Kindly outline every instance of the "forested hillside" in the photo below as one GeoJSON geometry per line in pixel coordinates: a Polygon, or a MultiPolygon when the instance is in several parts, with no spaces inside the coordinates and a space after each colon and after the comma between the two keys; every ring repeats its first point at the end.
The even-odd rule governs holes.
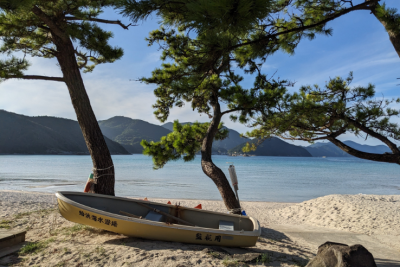
{"type": "MultiPolygon", "coordinates": [[[[31,117],[0,110],[0,154],[68,154],[89,155],[82,133],[77,121],[67,119],[45,116],[31,117]]],[[[111,154],[130,154],[121,145],[105,137],[106,142],[111,154]]]]}

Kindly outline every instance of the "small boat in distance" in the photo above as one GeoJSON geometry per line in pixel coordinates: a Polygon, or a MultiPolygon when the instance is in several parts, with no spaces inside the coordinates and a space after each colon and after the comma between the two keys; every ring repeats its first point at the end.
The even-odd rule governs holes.
{"type": "Polygon", "coordinates": [[[70,221],[114,232],[128,236],[143,238],[147,239],[211,245],[238,247],[245,247],[254,246],[261,233],[261,229],[258,220],[248,216],[230,214],[185,207],[177,205],[164,204],[155,202],[96,194],[64,191],[56,193],[59,210],[63,217],[70,221]]]}

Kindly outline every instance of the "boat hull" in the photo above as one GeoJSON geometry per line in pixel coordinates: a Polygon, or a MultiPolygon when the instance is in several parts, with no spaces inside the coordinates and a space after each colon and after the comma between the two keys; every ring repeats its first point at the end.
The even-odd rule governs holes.
{"type": "MultiPolygon", "coordinates": [[[[64,218],[70,221],[110,231],[128,236],[156,240],[170,241],[188,243],[236,247],[247,247],[255,245],[260,234],[250,236],[238,231],[222,231],[222,230],[163,223],[159,222],[154,222],[142,219],[137,219],[105,212],[81,205],[73,203],[57,195],[59,211],[64,218]]],[[[254,221],[258,224],[257,220],[254,221]]]]}

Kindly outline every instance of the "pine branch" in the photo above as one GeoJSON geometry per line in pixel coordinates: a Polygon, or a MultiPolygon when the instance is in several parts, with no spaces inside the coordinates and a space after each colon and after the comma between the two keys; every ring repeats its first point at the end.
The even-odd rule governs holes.
{"type": "Polygon", "coordinates": [[[365,2],[355,6],[351,7],[340,12],[329,16],[325,19],[313,24],[299,27],[280,32],[263,37],[259,39],[239,44],[231,47],[233,49],[248,45],[254,44],[282,35],[288,34],[294,32],[301,32],[318,26],[326,24],[326,23],[344,15],[352,11],[361,10],[371,10],[371,6],[372,6],[379,2],[381,0],[367,0],[365,2]]]}
{"type": "Polygon", "coordinates": [[[68,21],[78,20],[83,21],[91,21],[103,23],[110,24],[115,24],[120,25],[123,29],[128,30],[129,27],[132,26],[138,26],[132,24],[124,25],[121,21],[117,20],[117,21],[108,20],[93,18],[86,18],[84,19],[75,17],[71,17],[69,16],[64,18],[68,21]]]}
{"type": "Polygon", "coordinates": [[[354,149],[333,137],[328,137],[327,139],[342,150],[349,154],[359,158],[376,161],[380,162],[395,163],[399,164],[400,163],[399,154],[379,154],[363,152],[358,150],[354,149]]]}
{"type": "Polygon", "coordinates": [[[65,82],[64,78],[60,77],[51,77],[47,76],[33,75],[25,75],[21,76],[13,75],[8,75],[5,79],[18,79],[35,80],[47,80],[52,81],[65,82]]]}
{"type": "Polygon", "coordinates": [[[88,57],[84,54],[81,53],[77,51],[77,49],[74,50],[76,51],[74,51],[76,55],[80,57],[84,60],[83,64],[79,66],[79,69],[83,69],[82,68],[86,67],[86,66],[88,62],[88,57]]]}
{"type": "Polygon", "coordinates": [[[55,22],[50,19],[39,7],[35,6],[32,8],[32,12],[39,17],[42,21],[46,23],[49,28],[50,28],[51,32],[55,34],[65,42],[67,42],[69,39],[67,35],[55,24],[55,22]]]}
{"type": "Polygon", "coordinates": [[[226,114],[239,111],[248,110],[256,110],[256,107],[252,108],[236,108],[224,111],[225,112],[221,112],[221,114],[222,116],[226,114]]]}
{"type": "Polygon", "coordinates": [[[396,145],[387,138],[384,136],[372,130],[358,122],[347,117],[344,117],[343,115],[343,119],[350,123],[361,130],[362,131],[371,136],[381,141],[387,145],[392,151],[394,153],[399,154],[400,152],[396,145]]]}

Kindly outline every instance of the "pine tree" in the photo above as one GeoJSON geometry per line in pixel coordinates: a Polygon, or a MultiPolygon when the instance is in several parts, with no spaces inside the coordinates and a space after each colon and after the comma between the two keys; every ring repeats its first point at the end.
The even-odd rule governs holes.
{"type": "MultiPolygon", "coordinates": [[[[266,56],[273,53],[279,49],[292,52],[295,46],[296,38],[273,41],[270,47],[246,48],[236,45],[256,34],[261,33],[262,29],[252,30],[254,25],[258,20],[267,16],[272,8],[268,1],[256,1],[256,5],[249,1],[241,1],[241,5],[231,1],[214,1],[215,5],[206,7],[205,11],[213,13],[208,26],[203,28],[184,22],[175,24],[179,30],[162,28],[152,32],[148,40],[150,45],[158,43],[163,51],[162,58],[165,62],[161,68],[154,70],[151,78],[143,78],[142,81],[157,85],[155,92],[157,98],[155,115],[161,121],[167,120],[171,108],[190,103],[193,109],[210,117],[210,122],[205,124],[194,123],[182,126],[175,122],[173,132],[162,138],[160,142],[152,142],[142,141],[144,153],[153,157],[155,168],[162,168],[168,161],[182,158],[186,161],[192,160],[197,152],[201,151],[201,166],[203,171],[216,185],[228,209],[235,213],[240,213],[240,207],[225,175],[220,168],[216,166],[212,160],[212,145],[214,140],[220,140],[226,137],[227,132],[222,129],[221,118],[226,115],[231,115],[231,119],[245,123],[261,109],[266,106],[272,106],[285,92],[284,85],[286,81],[275,80],[262,73],[261,68],[266,56]],[[243,77],[235,73],[237,69],[235,65],[247,73],[255,76],[254,86],[250,88],[243,88],[241,84],[243,77]],[[229,25],[217,27],[213,27],[226,20],[229,25]],[[190,37],[190,29],[195,29],[197,35],[190,37]],[[235,18],[229,18],[231,13],[235,18]],[[220,105],[226,103],[226,108],[220,105]],[[226,19],[223,14],[228,14],[226,19]]],[[[316,29],[315,32],[326,32],[322,29],[316,29]]],[[[168,19],[164,18],[165,24],[169,24],[168,19]]]]}
{"type": "MultiPolygon", "coordinates": [[[[394,99],[375,99],[375,86],[371,84],[365,87],[360,86],[350,87],[353,77],[351,73],[346,79],[339,77],[332,79],[322,89],[319,85],[301,87],[300,93],[287,94],[279,102],[274,110],[265,110],[252,124],[256,129],[247,134],[248,137],[260,138],[260,142],[271,136],[277,136],[289,140],[299,140],[313,142],[320,140],[328,140],[344,151],[356,157],[369,160],[400,164],[400,151],[394,141],[400,141],[400,126],[390,120],[399,116],[400,110],[391,108],[392,104],[400,102],[400,98],[394,99]],[[372,137],[379,140],[389,147],[392,153],[378,154],[368,153],[352,148],[342,142],[337,138],[346,133],[350,133],[360,137],[372,137]]],[[[255,150],[257,145],[246,145],[244,151],[255,150]]]]}
{"type": "Polygon", "coordinates": [[[115,184],[113,161],[93,111],[82,79],[81,72],[91,72],[97,64],[110,63],[122,57],[123,53],[122,49],[110,46],[108,42],[113,34],[103,30],[97,25],[100,23],[115,24],[127,29],[129,25],[125,25],[118,21],[112,21],[98,18],[104,7],[114,7],[114,1],[71,0],[51,0],[47,1],[31,0],[2,0],[0,4],[0,29],[1,43],[0,52],[4,55],[0,63],[0,77],[1,81],[12,79],[45,80],[51,81],[64,82],[67,86],[76,115],[93,162],[95,178],[97,182],[94,189],[96,193],[114,195],[114,182],[115,184]],[[28,69],[29,64],[25,57],[26,55],[34,57],[56,58],[64,77],[54,77],[35,75],[24,75],[24,71],[28,69]],[[17,55],[23,55],[21,59],[17,55]]]}
{"type": "Polygon", "coordinates": [[[268,79],[261,71],[262,64],[266,61],[267,57],[279,50],[292,54],[299,43],[304,38],[313,39],[318,34],[330,35],[332,30],[326,27],[327,23],[353,11],[377,9],[379,0],[368,0],[358,4],[345,0],[217,0],[182,0],[178,1],[146,0],[139,1],[125,0],[122,10],[123,14],[130,17],[134,22],[146,18],[154,12],[162,18],[164,27],[152,32],[148,40],[150,45],[158,43],[163,51],[162,58],[165,62],[160,69],[156,69],[151,78],[142,78],[145,82],[158,85],[155,93],[158,99],[154,106],[156,117],[163,122],[168,118],[170,109],[176,106],[182,106],[187,102],[191,103],[193,109],[210,116],[211,122],[203,126],[196,124],[193,129],[189,126],[180,127],[177,121],[174,125],[174,131],[157,143],[141,142],[145,149],[144,153],[153,156],[156,168],[162,167],[167,161],[177,159],[183,156],[184,160],[191,160],[197,150],[201,151],[203,172],[213,180],[220,192],[228,209],[237,211],[238,204],[224,174],[212,161],[211,148],[214,138],[223,138],[223,132],[218,131],[221,127],[220,123],[222,116],[230,114],[232,119],[245,123],[266,110],[273,109],[275,104],[280,101],[285,93],[284,81],[268,79]],[[253,88],[242,88],[241,83],[244,78],[234,72],[238,70],[232,65],[236,65],[246,73],[256,75],[253,88]],[[223,110],[221,103],[226,104],[227,108],[223,110]]]}
{"type": "Polygon", "coordinates": [[[315,38],[315,33],[325,30],[330,34],[330,29],[325,29],[327,23],[355,11],[366,11],[373,15],[384,27],[388,34],[394,48],[400,58],[400,16],[395,8],[386,7],[385,3],[380,4],[381,0],[365,0],[361,2],[350,0],[270,0],[266,1],[256,0],[247,1],[237,0],[225,1],[209,0],[185,0],[175,1],[153,0],[122,0],[122,14],[129,16],[135,21],[145,19],[154,12],[163,18],[164,23],[171,24],[184,24],[198,31],[213,29],[238,29],[247,31],[251,28],[256,33],[236,44],[236,46],[250,46],[256,49],[261,46],[270,46],[272,41],[276,42],[283,39],[287,41],[292,40],[291,45],[297,45],[301,38],[315,38]],[[253,16],[242,17],[245,11],[253,16]],[[263,16],[268,8],[268,16],[263,16]],[[249,23],[252,19],[254,23],[249,23]]]}
{"type": "Polygon", "coordinates": [[[370,5],[371,12],[381,23],[383,25],[389,36],[389,38],[399,57],[400,57],[400,14],[397,13],[397,9],[395,8],[386,7],[384,2],[381,6],[378,2],[375,4],[370,5]]]}

